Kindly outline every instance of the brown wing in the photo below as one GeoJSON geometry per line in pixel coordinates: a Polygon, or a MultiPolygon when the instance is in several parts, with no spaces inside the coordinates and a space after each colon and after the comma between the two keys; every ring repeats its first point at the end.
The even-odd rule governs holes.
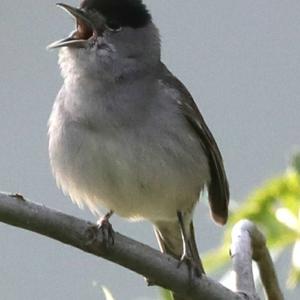
{"type": "Polygon", "coordinates": [[[229,188],[222,157],[215,140],[205,122],[192,97],[184,85],[166,69],[162,78],[162,82],[166,85],[179,91],[182,96],[181,106],[183,114],[193,130],[197,133],[200,142],[207,156],[209,164],[211,179],[208,185],[208,189],[209,201],[213,218],[217,223],[224,224],[227,222],[228,214],[229,192],[229,188]]]}

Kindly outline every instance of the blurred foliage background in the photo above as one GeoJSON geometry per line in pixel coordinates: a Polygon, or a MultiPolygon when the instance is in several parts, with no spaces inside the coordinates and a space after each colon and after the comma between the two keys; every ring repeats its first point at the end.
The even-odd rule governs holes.
{"type": "Polygon", "coordinates": [[[242,219],[248,219],[254,222],[262,231],[266,237],[267,241],[267,245],[271,253],[276,260],[286,251],[292,247],[292,253],[289,264],[289,274],[285,284],[287,288],[295,288],[300,282],[300,184],[300,154],[296,154],[284,174],[269,180],[259,188],[254,191],[243,203],[234,203],[225,235],[224,240],[221,244],[220,248],[214,250],[204,255],[203,260],[206,271],[210,274],[229,267],[230,259],[228,253],[230,247],[232,226],[242,219]]]}

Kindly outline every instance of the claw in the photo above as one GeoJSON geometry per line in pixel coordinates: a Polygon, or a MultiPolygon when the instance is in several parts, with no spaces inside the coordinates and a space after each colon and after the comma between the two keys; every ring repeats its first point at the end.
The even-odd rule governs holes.
{"type": "Polygon", "coordinates": [[[114,231],[112,226],[110,222],[109,223],[109,218],[112,216],[113,212],[111,211],[108,213],[102,218],[97,222],[97,226],[100,231],[101,229],[104,244],[106,245],[104,246],[113,246],[114,244],[114,231]]]}
{"type": "Polygon", "coordinates": [[[202,272],[200,266],[198,266],[196,262],[189,256],[185,254],[183,254],[178,263],[177,268],[180,268],[184,262],[187,265],[189,273],[189,277],[192,282],[194,278],[195,277],[199,278],[202,276],[202,272]]]}
{"type": "Polygon", "coordinates": [[[150,279],[146,278],[145,279],[145,280],[147,284],[148,287],[151,287],[155,285],[154,281],[150,279]]]}
{"type": "Polygon", "coordinates": [[[19,200],[21,200],[25,201],[25,198],[23,197],[24,196],[19,193],[14,193],[16,194],[10,194],[10,196],[19,200]]]}

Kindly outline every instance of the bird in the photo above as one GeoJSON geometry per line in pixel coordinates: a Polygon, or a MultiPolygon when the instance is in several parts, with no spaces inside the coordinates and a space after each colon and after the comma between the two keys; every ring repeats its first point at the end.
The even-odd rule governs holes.
{"type": "MultiPolygon", "coordinates": [[[[161,59],[161,40],[158,27],[154,23],[150,12],[142,0],[84,0],[76,7],[61,3],[56,4],[75,19],[75,28],[70,35],[49,45],[49,49],[59,48],[59,64],[63,80],[63,84],[55,100],[49,120],[48,127],[50,164],[58,186],[76,203],[81,207],[86,206],[98,217],[106,211],[101,224],[109,223],[109,219],[113,213],[132,221],[147,220],[152,223],[161,250],[182,262],[187,261],[196,268],[198,274],[205,273],[197,248],[193,223],[193,218],[195,207],[203,191],[207,190],[212,218],[219,224],[224,225],[228,219],[229,187],[222,156],[213,136],[187,88],[169,70],[161,59]]],[[[187,299],[178,294],[174,294],[174,299],[179,300],[187,299]]]]}

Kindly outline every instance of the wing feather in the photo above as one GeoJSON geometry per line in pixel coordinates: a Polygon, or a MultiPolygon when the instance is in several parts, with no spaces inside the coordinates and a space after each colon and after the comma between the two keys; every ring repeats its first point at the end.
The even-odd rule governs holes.
{"type": "Polygon", "coordinates": [[[165,68],[164,74],[161,81],[170,88],[174,88],[180,93],[182,100],[180,105],[184,116],[191,127],[197,134],[202,147],[206,153],[208,159],[210,171],[211,179],[207,186],[208,190],[209,200],[213,218],[217,223],[224,224],[226,223],[228,218],[229,188],[227,177],[225,171],[222,156],[216,142],[205,121],[195,103],[192,97],[184,85],[165,68]]]}

